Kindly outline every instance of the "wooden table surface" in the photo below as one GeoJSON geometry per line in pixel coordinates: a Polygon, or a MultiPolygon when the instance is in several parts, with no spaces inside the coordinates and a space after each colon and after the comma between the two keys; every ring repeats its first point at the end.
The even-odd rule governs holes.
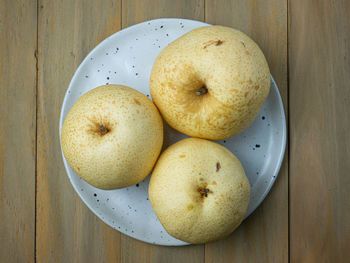
{"type": "Polygon", "coordinates": [[[105,0],[101,1],[67,0],[54,1],[42,0],[0,0],[0,262],[215,262],[350,262],[350,33],[350,0],[263,0],[259,1],[219,0],[105,0]],[[63,97],[75,70],[89,51],[105,38],[121,29],[143,21],[161,17],[181,17],[234,27],[248,34],[259,44],[265,54],[282,96],[288,121],[288,147],[278,179],[264,202],[229,238],[210,244],[181,247],[163,247],[140,242],[115,231],[100,220],[85,206],[73,189],[66,175],[61,156],[58,132],[58,120],[63,97]]]}

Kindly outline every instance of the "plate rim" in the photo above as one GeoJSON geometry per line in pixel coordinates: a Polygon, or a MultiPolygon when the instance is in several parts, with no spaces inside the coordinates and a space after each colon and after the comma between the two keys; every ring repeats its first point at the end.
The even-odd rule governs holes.
{"type": "MultiPolygon", "coordinates": [[[[169,246],[169,247],[174,246],[175,247],[179,246],[192,245],[189,243],[182,241],[177,244],[164,244],[151,242],[145,239],[139,238],[132,236],[128,233],[125,233],[117,230],[98,214],[92,206],[81,194],[77,186],[73,183],[68,171],[69,170],[69,166],[64,156],[62,148],[61,137],[61,133],[63,122],[64,122],[63,113],[67,103],[69,90],[70,90],[77,76],[77,72],[79,72],[90,56],[96,49],[111,38],[128,31],[134,28],[150,22],[169,21],[188,21],[192,23],[194,22],[206,26],[211,26],[211,24],[201,21],[183,18],[159,18],[141,22],[120,30],[112,34],[97,44],[84,58],[76,69],[66,90],[61,107],[59,121],[59,139],[61,151],[61,154],[66,174],[69,179],[70,183],[75,191],[83,202],[89,209],[96,216],[110,227],[125,235],[140,241],[154,245],[169,246]]],[[[250,213],[246,215],[243,221],[248,217],[253,214],[265,199],[275,182],[277,178],[285,156],[287,134],[286,123],[286,119],[283,102],[282,98],[277,85],[272,75],[270,73],[271,81],[271,86],[275,89],[282,118],[282,143],[278,156],[277,165],[275,166],[273,175],[262,196],[254,209],[250,213]]],[[[79,97],[83,96],[85,94],[81,94],[79,97]]]]}

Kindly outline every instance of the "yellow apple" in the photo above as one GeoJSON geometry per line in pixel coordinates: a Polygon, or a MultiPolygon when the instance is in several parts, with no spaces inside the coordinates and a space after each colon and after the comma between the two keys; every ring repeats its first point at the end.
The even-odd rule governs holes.
{"type": "Polygon", "coordinates": [[[270,71],[264,55],[256,43],[242,32],[224,26],[209,26],[193,30],[174,41],[160,52],[153,66],[150,79],[150,89],[153,100],[167,123],[175,129],[190,136],[208,139],[219,140],[228,138],[238,133],[250,125],[258,113],[270,90],[270,71]]]}
{"type": "Polygon", "coordinates": [[[161,155],[153,171],[149,186],[149,197],[155,213],[168,233],[178,239],[195,244],[210,242],[224,237],[232,233],[242,221],[246,213],[250,196],[250,185],[240,161],[228,150],[219,144],[202,139],[194,138],[189,138],[176,143],[165,150],[161,155]]]}
{"type": "Polygon", "coordinates": [[[141,93],[127,86],[115,85],[105,85],[92,90],[81,96],[69,112],[62,127],[61,140],[62,149],[65,157],[71,168],[88,183],[98,188],[105,189],[113,189],[125,187],[135,184],[143,180],[151,171],[159,155],[163,141],[163,124],[159,112],[150,99],[141,93]]]}

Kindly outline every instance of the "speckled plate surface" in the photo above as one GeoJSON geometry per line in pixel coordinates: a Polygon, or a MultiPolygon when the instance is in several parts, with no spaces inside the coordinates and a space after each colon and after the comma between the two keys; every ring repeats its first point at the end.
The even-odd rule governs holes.
{"type": "MultiPolygon", "coordinates": [[[[78,68],[71,81],[63,102],[59,126],[61,135],[61,128],[64,120],[69,110],[81,95],[96,87],[107,83],[112,84],[123,84],[134,88],[150,97],[149,88],[149,78],[153,63],[160,50],[171,42],[192,29],[208,25],[202,22],[182,19],[157,19],[132,26],[116,33],[107,38],[91,51],[78,68]]],[[[263,200],[272,186],[278,174],[284,155],[286,140],[286,124],[281,97],[275,82],[271,76],[271,91],[259,114],[251,126],[240,134],[220,143],[232,151],[241,161],[251,184],[251,199],[246,217],[253,212],[263,200]]],[[[62,154],[68,176],[75,190],[88,207],[107,224],[119,231],[136,239],[155,244],[179,246],[188,244],[168,235],[154,213],[148,198],[148,187],[149,177],[137,185],[122,189],[107,191],[96,189],[85,182],[70,168],[62,154]]],[[[187,136],[166,127],[164,148],[187,136]]]]}

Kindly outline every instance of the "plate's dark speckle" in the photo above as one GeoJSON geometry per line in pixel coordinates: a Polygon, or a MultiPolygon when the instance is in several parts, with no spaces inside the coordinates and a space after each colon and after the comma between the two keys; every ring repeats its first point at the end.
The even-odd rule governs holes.
{"type": "Polygon", "coordinates": [[[262,116],[262,120],[265,120],[265,116],[262,116]]]}
{"type": "Polygon", "coordinates": [[[110,84],[108,83],[110,82],[106,82],[106,85],[110,84]]]}
{"type": "Polygon", "coordinates": [[[181,27],[182,28],[184,28],[183,24],[181,27]]]}
{"type": "Polygon", "coordinates": [[[105,54],[108,55],[108,53],[105,54]]]}
{"type": "Polygon", "coordinates": [[[106,200],[108,203],[109,199],[109,198],[107,198],[106,200]]]}
{"type": "Polygon", "coordinates": [[[90,60],[93,60],[95,58],[91,57],[90,60]]]}
{"type": "Polygon", "coordinates": [[[119,51],[119,48],[117,46],[116,50],[119,51]]]}
{"type": "Polygon", "coordinates": [[[137,41],[138,41],[138,38],[134,39],[137,41]]]}
{"type": "Polygon", "coordinates": [[[88,78],[88,75],[85,75],[85,78],[88,78]]]}
{"type": "Polygon", "coordinates": [[[226,140],[222,141],[225,143],[226,143],[226,140]]]}
{"type": "Polygon", "coordinates": [[[149,25],[150,25],[150,22],[146,23],[149,25]]]}
{"type": "Polygon", "coordinates": [[[160,46],[157,47],[162,48],[160,46]]]}
{"type": "Polygon", "coordinates": [[[260,148],[260,144],[256,144],[255,146],[256,148],[260,148]]]}
{"type": "Polygon", "coordinates": [[[146,198],[146,200],[149,200],[149,198],[146,198]]]}
{"type": "Polygon", "coordinates": [[[254,146],[252,149],[255,150],[254,146]]]}
{"type": "Polygon", "coordinates": [[[104,66],[104,64],[101,65],[104,66]]]}
{"type": "Polygon", "coordinates": [[[134,233],[133,229],[131,232],[134,233]]]}
{"type": "Polygon", "coordinates": [[[268,126],[270,126],[270,123],[268,123],[268,126]]]}
{"type": "Polygon", "coordinates": [[[139,184],[136,184],[136,187],[139,187],[139,184]]]}
{"type": "Polygon", "coordinates": [[[166,34],[166,36],[169,36],[169,34],[166,34]]]}
{"type": "Polygon", "coordinates": [[[163,25],[159,27],[161,28],[165,27],[163,26],[163,25]]]}
{"type": "Polygon", "coordinates": [[[112,210],[115,210],[114,206],[113,208],[112,206],[112,210]]]}
{"type": "Polygon", "coordinates": [[[136,77],[138,74],[139,73],[135,73],[136,77]]]}
{"type": "Polygon", "coordinates": [[[94,194],[95,198],[97,195],[95,192],[94,194]]]}
{"type": "Polygon", "coordinates": [[[256,172],[257,175],[259,175],[259,172],[256,172]]]}
{"type": "Polygon", "coordinates": [[[114,72],[115,75],[117,72],[114,72]]]}
{"type": "Polygon", "coordinates": [[[149,97],[149,95],[147,93],[147,97],[149,97]]]}
{"type": "Polygon", "coordinates": [[[134,64],[132,67],[133,68],[135,68],[134,64]]]}
{"type": "Polygon", "coordinates": [[[99,202],[98,198],[96,201],[99,202]]]}
{"type": "Polygon", "coordinates": [[[111,78],[107,77],[107,81],[108,80],[111,78]]]}
{"type": "Polygon", "coordinates": [[[81,189],[81,191],[84,191],[84,189],[81,189]]]}
{"type": "Polygon", "coordinates": [[[111,71],[109,71],[107,72],[111,73],[111,71]]]}
{"type": "Polygon", "coordinates": [[[134,211],[137,212],[136,208],[134,211]]]}
{"type": "Polygon", "coordinates": [[[97,70],[97,72],[100,72],[100,70],[97,70]]]}

